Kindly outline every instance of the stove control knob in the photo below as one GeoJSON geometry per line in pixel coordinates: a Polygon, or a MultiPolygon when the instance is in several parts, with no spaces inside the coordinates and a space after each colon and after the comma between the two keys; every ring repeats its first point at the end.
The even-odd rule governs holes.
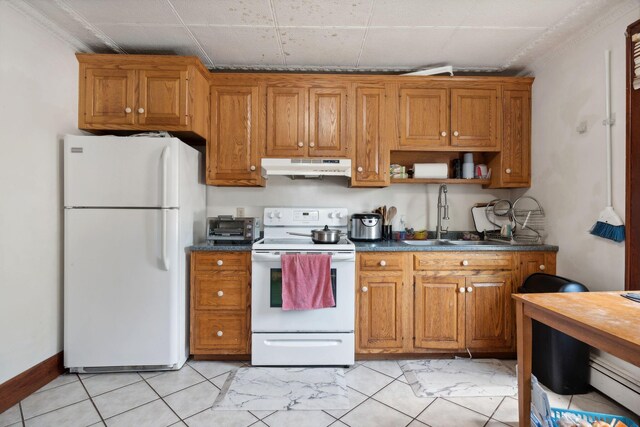
{"type": "Polygon", "coordinates": [[[335,216],[337,216],[335,217],[339,219],[343,218],[343,213],[341,212],[336,212],[335,216]]]}
{"type": "Polygon", "coordinates": [[[267,214],[268,218],[272,219],[273,217],[274,219],[274,213],[272,212],[268,212],[268,216],[267,214]]]}
{"type": "Polygon", "coordinates": [[[333,218],[334,217],[334,213],[333,212],[329,212],[328,215],[329,218],[333,218]]]}
{"type": "Polygon", "coordinates": [[[282,217],[282,213],[280,212],[276,212],[276,217],[279,219],[283,218],[282,217]]]}

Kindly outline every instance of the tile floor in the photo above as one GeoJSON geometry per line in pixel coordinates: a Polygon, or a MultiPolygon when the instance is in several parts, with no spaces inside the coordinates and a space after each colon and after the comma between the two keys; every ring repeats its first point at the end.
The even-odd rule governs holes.
{"type": "MultiPolygon", "coordinates": [[[[240,362],[216,362],[190,361],[179,371],[160,373],[134,373],[87,375],[66,374],[58,378],[0,415],[0,427],[11,426],[137,426],[222,426],[227,427],[266,426],[277,427],[370,426],[390,427],[401,426],[419,427],[476,426],[482,427],[517,426],[517,401],[512,397],[452,398],[417,398],[407,383],[397,361],[360,361],[346,372],[351,409],[323,411],[214,411],[210,409],[230,371],[244,365],[240,362]]],[[[557,407],[634,416],[596,391],[585,395],[562,396],[549,393],[552,406],[557,407]]]]}

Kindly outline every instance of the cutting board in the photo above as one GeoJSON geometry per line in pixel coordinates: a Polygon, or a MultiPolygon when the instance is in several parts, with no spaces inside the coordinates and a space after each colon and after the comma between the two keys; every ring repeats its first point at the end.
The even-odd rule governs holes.
{"type": "Polygon", "coordinates": [[[499,231],[503,225],[511,224],[511,221],[506,217],[502,218],[500,217],[496,217],[495,223],[499,225],[497,226],[491,223],[488,219],[486,213],[486,207],[472,207],[471,212],[475,227],[477,232],[481,233],[485,231],[499,231]]]}

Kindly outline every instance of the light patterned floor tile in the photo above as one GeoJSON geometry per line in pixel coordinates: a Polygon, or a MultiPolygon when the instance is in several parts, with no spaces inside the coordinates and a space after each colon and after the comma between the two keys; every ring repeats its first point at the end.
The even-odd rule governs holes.
{"type": "Polygon", "coordinates": [[[346,426],[348,425],[339,420],[338,420],[329,426],[332,427],[348,427],[350,426],[346,426]]]}
{"type": "Polygon", "coordinates": [[[189,387],[199,383],[205,381],[204,377],[188,365],[186,365],[178,371],[170,371],[149,379],[146,381],[162,396],[164,396],[189,387]]]}
{"type": "Polygon", "coordinates": [[[220,410],[216,411],[210,409],[206,409],[198,414],[184,420],[189,427],[210,427],[214,426],[235,427],[246,427],[255,423],[259,420],[248,411],[224,411],[220,410]]]}
{"type": "Polygon", "coordinates": [[[20,411],[19,404],[16,404],[8,409],[2,413],[0,413],[0,427],[5,427],[18,422],[21,422],[21,416],[20,411]]]}
{"type": "Polygon", "coordinates": [[[89,397],[81,383],[78,380],[70,383],[44,391],[32,394],[22,401],[22,408],[25,419],[31,418],[84,400],[89,397]]]}
{"type": "Polygon", "coordinates": [[[71,383],[78,380],[78,375],[74,373],[64,374],[59,376],[47,384],[36,391],[36,393],[54,388],[63,385],[71,383]]]}
{"type": "Polygon", "coordinates": [[[146,372],[137,372],[145,379],[147,379],[155,377],[164,373],[169,372],[167,371],[150,371],[146,372]]]}
{"type": "Polygon", "coordinates": [[[242,362],[214,361],[196,361],[192,360],[188,362],[191,367],[208,379],[210,379],[239,368],[243,366],[242,362]]]}
{"type": "Polygon", "coordinates": [[[89,399],[84,401],[26,420],[26,427],[50,427],[54,426],[75,427],[84,427],[101,421],[100,416],[89,399]]]}
{"type": "Polygon", "coordinates": [[[550,390],[545,386],[541,384],[542,388],[544,389],[547,394],[549,401],[551,407],[564,409],[568,409],[572,396],[570,395],[561,395],[557,394],[550,390]]]}
{"type": "Polygon", "coordinates": [[[574,410],[603,413],[608,414],[619,415],[627,417],[637,421],[638,417],[627,409],[597,392],[592,392],[584,395],[574,395],[571,401],[569,409],[574,410]]]}
{"type": "Polygon", "coordinates": [[[488,421],[488,417],[484,416],[480,414],[447,401],[439,397],[417,417],[418,420],[431,426],[442,427],[457,427],[461,426],[470,427],[482,427],[488,421]]]}
{"type": "Polygon", "coordinates": [[[446,397],[444,399],[480,413],[490,418],[502,401],[504,397],[500,396],[501,397],[446,397]]]}
{"type": "Polygon", "coordinates": [[[373,398],[412,417],[413,418],[417,416],[430,404],[436,399],[434,398],[417,397],[410,386],[404,383],[398,381],[394,381],[373,396],[373,398]]]}
{"type": "Polygon", "coordinates": [[[131,385],[120,388],[93,398],[93,400],[104,419],[109,418],[157,399],[158,395],[154,392],[148,384],[144,382],[139,382],[131,385]]]}
{"type": "Polygon", "coordinates": [[[423,427],[427,426],[427,425],[417,420],[413,420],[407,427],[423,427]]]}
{"type": "Polygon", "coordinates": [[[187,425],[182,421],[180,421],[176,423],[171,425],[170,427],[187,427],[187,425]]]}
{"type": "Polygon", "coordinates": [[[108,427],[127,427],[131,426],[142,427],[165,427],[180,421],[179,417],[160,399],[157,400],[105,420],[108,427]]]}
{"type": "Polygon", "coordinates": [[[501,422],[507,424],[511,426],[518,426],[518,403],[517,399],[509,397],[505,397],[503,401],[493,415],[492,418],[501,422]]]}
{"type": "Polygon", "coordinates": [[[219,391],[214,385],[207,381],[190,387],[167,396],[164,399],[169,406],[183,419],[187,418],[204,410],[211,407],[219,393],[219,391]]]}
{"type": "Polygon", "coordinates": [[[292,410],[290,411],[278,411],[262,420],[266,424],[271,427],[297,427],[301,426],[308,427],[325,427],[335,422],[335,418],[322,411],[310,411],[292,410]]]}
{"type": "Polygon", "coordinates": [[[220,389],[223,387],[229,375],[229,372],[223,374],[213,378],[210,380],[214,385],[220,389]]]}
{"type": "Polygon", "coordinates": [[[393,379],[385,375],[364,366],[358,366],[358,367],[346,373],[347,384],[348,386],[369,396],[373,395],[389,383],[393,381],[393,379]]]}
{"type": "Polygon", "coordinates": [[[362,363],[365,366],[376,371],[384,374],[394,378],[398,378],[399,376],[403,375],[403,372],[396,360],[381,360],[379,361],[366,361],[362,363]]]}
{"type": "Polygon", "coordinates": [[[326,410],[324,411],[336,418],[340,418],[363,402],[369,397],[362,393],[361,393],[354,389],[348,387],[349,409],[345,410],[326,410]]]}
{"type": "Polygon", "coordinates": [[[276,412],[277,411],[269,410],[251,410],[250,412],[259,419],[261,420],[272,414],[276,412]]]}
{"type": "Polygon", "coordinates": [[[487,427],[508,427],[508,425],[494,419],[492,419],[484,426],[487,427]]]}
{"type": "Polygon", "coordinates": [[[89,394],[93,397],[143,380],[138,373],[105,373],[95,375],[82,381],[89,394]]]}
{"type": "Polygon", "coordinates": [[[374,400],[369,399],[342,418],[341,421],[352,427],[368,427],[372,426],[399,427],[403,427],[411,422],[411,418],[374,400]]]}

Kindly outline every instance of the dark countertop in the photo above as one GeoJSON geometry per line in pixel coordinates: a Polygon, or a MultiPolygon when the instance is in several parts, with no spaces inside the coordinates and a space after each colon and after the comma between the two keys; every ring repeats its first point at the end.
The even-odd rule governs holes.
{"type": "Polygon", "coordinates": [[[187,248],[187,250],[192,251],[215,251],[238,252],[247,252],[251,251],[252,243],[232,244],[214,244],[203,243],[194,245],[187,248]]]}

